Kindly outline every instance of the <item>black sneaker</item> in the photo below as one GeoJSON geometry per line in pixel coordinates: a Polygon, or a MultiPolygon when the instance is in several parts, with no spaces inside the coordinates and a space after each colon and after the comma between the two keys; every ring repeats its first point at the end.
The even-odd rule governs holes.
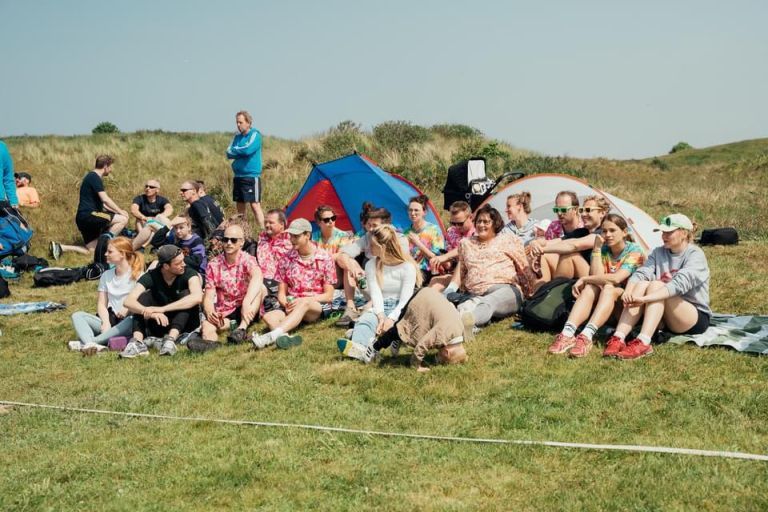
{"type": "Polygon", "coordinates": [[[246,330],[241,328],[236,328],[232,333],[227,336],[227,343],[230,344],[235,344],[235,345],[244,343],[247,339],[247,335],[246,330]]]}
{"type": "Polygon", "coordinates": [[[187,340],[186,347],[187,345],[188,350],[201,353],[219,348],[220,344],[214,341],[208,341],[203,339],[198,336],[194,336],[187,340]]]}

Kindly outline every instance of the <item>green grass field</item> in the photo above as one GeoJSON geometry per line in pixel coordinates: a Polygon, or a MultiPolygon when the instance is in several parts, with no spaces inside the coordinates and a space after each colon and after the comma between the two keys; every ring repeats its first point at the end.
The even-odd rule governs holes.
{"type": "MultiPolygon", "coordinates": [[[[282,422],[437,435],[524,440],[663,446],[768,454],[768,359],[720,349],[662,345],[652,357],[633,362],[602,361],[597,350],[580,362],[546,355],[549,336],[510,329],[510,320],[486,327],[468,347],[469,363],[418,374],[408,367],[408,353],[370,367],[340,358],[334,342],[341,332],[328,323],[303,328],[304,346],[288,351],[249,351],[246,347],[224,348],[200,357],[181,350],[175,358],[119,361],[113,353],[86,358],[66,351],[65,343],[74,336],[68,316],[76,310],[95,310],[95,284],[90,281],[53,289],[33,289],[29,275],[12,285],[13,301],[55,300],[67,303],[67,311],[0,319],[0,400],[176,416],[282,422]]],[[[418,440],[292,429],[147,419],[0,406],[0,510],[300,510],[768,510],[768,463],[691,456],[418,440]]],[[[717,312],[766,313],[764,295],[768,279],[763,263],[768,237],[764,220],[768,139],[674,155],[641,161],[578,160],[544,157],[502,145],[510,163],[534,171],[566,170],[639,205],[656,217],[680,209],[705,227],[735,225],[746,241],[738,246],[706,248],[712,273],[712,306],[717,312]]],[[[46,206],[28,216],[37,230],[32,254],[45,256],[48,239],[77,242],[73,220],[79,180],[98,152],[113,152],[119,160],[106,188],[117,201],[127,205],[147,176],[158,176],[176,206],[178,182],[187,177],[201,177],[228,206],[229,173],[223,154],[229,135],[143,133],[106,137],[35,137],[6,139],[19,170],[29,170],[46,206]]],[[[405,151],[391,152],[367,132],[339,143],[330,132],[301,142],[267,139],[265,147],[267,207],[284,205],[310,170],[308,159],[339,156],[348,141],[376,156],[381,164],[419,182],[437,200],[446,163],[471,143],[436,134],[405,151]]],[[[64,265],[83,265],[86,258],[67,254],[64,265]]]]}

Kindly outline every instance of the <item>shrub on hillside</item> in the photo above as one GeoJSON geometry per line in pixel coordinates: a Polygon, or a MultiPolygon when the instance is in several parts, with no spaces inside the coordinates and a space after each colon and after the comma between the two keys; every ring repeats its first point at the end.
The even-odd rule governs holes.
{"type": "Polygon", "coordinates": [[[507,150],[497,141],[486,141],[482,139],[476,138],[465,141],[452,155],[451,160],[452,164],[475,157],[484,157],[486,160],[486,169],[489,175],[499,174],[510,168],[513,160],[512,154],[507,150]]]}
{"type": "Polygon", "coordinates": [[[666,162],[657,157],[656,157],[651,160],[651,165],[663,171],[665,171],[669,170],[669,164],[666,162]]]}
{"type": "Polygon", "coordinates": [[[429,129],[436,134],[448,138],[464,139],[469,138],[480,137],[484,134],[480,130],[470,126],[462,124],[436,124],[429,129]]]}
{"type": "Polygon", "coordinates": [[[669,154],[673,154],[680,151],[691,149],[694,149],[691,145],[686,142],[678,142],[677,144],[673,146],[669,152],[669,154]]]}
{"type": "Polygon", "coordinates": [[[336,127],[330,130],[322,139],[320,150],[308,151],[307,155],[310,161],[322,162],[345,156],[355,151],[363,153],[367,153],[368,147],[365,137],[359,130],[346,128],[341,130],[336,127]]]}
{"type": "Polygon", "coordinates": [[[92,129],[92,134],[113,134],[120,133],[120,131],[116,125],[110,122],[104,122],[100,123],[92,129]]]}
{"type": "Polygon", "coordinates": [[[431,137],[429,130],[421,126],[415,125],[406,121],[389,121],[380,124],[374,127],[372,132],[374,140],[380,145],[388,149],[395,150],[406,154],[414,144],[422,143],[428,141],[431,137]]]}

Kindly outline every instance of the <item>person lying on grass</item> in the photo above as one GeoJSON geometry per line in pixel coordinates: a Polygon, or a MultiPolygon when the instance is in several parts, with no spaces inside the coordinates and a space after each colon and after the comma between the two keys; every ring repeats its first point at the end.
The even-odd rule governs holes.
{"type": "Polygon", "coordinates": [[[522,242],[518,236],[511,234],[499,234],[505,224],[497,210],[486,204],[476,211],[474,219],[476,233],[473,237],[462,240],[459,249],[458,264],[451,282],[444,292],[446,296],[463,288],[470,295],[457,306],[462,315],[462,320],[469,325],[480,326],[487,324],[494,318],[498,319],[507,317],[519,311],[524,297],[529,295],[536,277],[528,263],[522,242]]]}
{"type": "Polygon", "coordinates": [[[237,327],[228,335],[228,342],[236,345],[245,341],[247,328],[255,321],[265,292],[261,271],[255,257],[243,251],[245,233],[241,226],[233,225],[226,228],[222,238],[223,252],[211,260],[206,271],[205,289],[203,301],[203,311],[205,318],[201,326],[202,338],[193,335],[187,343],[188,350],[200,352],[218,348],[218,332],[230,327],[230,322],[235,322],[237,327]]]}
{"type": "Polygon", "coordinates": [[[456,201],[450,205],[450,226],[445,235],[446,253],[431,258],[429,264],[431,269],[436,270],[438,275],[433,275],[429,283],[429,286],[439,291],[444,290],[450,283],[458,254],[458,247],[462,239],[473,236],[475,231],[473,221],[473,217],[470,205],[464,201],[456,201]]]}
{"type": "Polygon", "coordinates": [[[93,346],[98,352],[106,347],[110,338],[118,336],[131,336],[133,321],[131,314],[124,305],[124,301],[144,270],[144,259],[142,254],[134,252],[131,241],[124,237],[117,237],[108,242],[106,253],[106,260],[113,267],[103,273],[99,280],[97,296],[97,315],[81,311],[75,312],[72,316],[72,323],[79,340],[69,342],[70,350],[80,351],[93,346]]]}
{"type": "Polygon", "coordinates": [[[666,330],[676,334],[701,334],[707,330],[712,312],[709,305],[709,291],[710,273],[705,253],[693,243],[694,225],[687,216],[677,213],[663,218],[657,231],[662,231],[663,246],[655,248],[648,257],[644,265],[631,276],[622,297],[624,308],[615,332],[608,342],[604,356],[614,356],[620,359],[636,359],[653,353],[651,339],[661,323],[666,330]],[[641,329],[637,338],[625,344],[625,338],[642,317],[641,329]]]}
{"type": "Polygon", "coordinates": [[[293,221],[286,230],[289,234],[293,249],[279,262],[275,278],[279,283],[277,298],[280,308],[264,313],[263,320],[271,331],[261,335],[254,333],[252,340],[255,349],[260,349],[275,343],[278,348],[285,349],[302,344],[302,338],[298,335],[292,336],[288,333],[302,322],[313,322],[330,316],[336,273],[332,257],[325,251],[316,247],[311,240],[312,227],[308,220],[300,218],[293,221]]]}
{"type": "Polygon", "coordinates": [[[354,351],[360,360],[367,364],[376,360],[380,352],[388,347],[403,343],[413,348],[413,353],[410,360],[411,366],[420,372],[430,371],[423,361],[429,350],[437,349],[437,364],[456,364],[465,362],[467,358],[463,343],[467,335],[467,330],[463,325],[455,308],[440,292],[432,288],[422,288],[415,293],[398,320],[392,327],[380,334],[374,343],[366,348],[360,346],[354,351]]]}
{"type": "MultiPolygon", "coordinates": [[[[600,233],[600,227],[602,220],[610,209],[610,205],[604,197],[597,195],[586,197],[582,206],[577,209],[583,229],[576,229],[565,233],[561,239],[543,241],[537,240],[531,243],[529,253],[534,257],[540,258],[540,266],[543,282],[547,282],[556,277],[577,278],[587,276],[590,270],[591,250],[594,245],[595,236],[600,233]]],[[[556,212],[560,215],[558,210],[567,207],[555,207],[556,212]]]]}
{"type": "Polygon", "coordinates": [[[641,247],[632,241],[626,221],[623,217],[615,214],[607,214],[601,225],[602,235],[596,235],[592,252],[590,275],[578,279],[572,289],[576,301],[561,333],[557,335],[547,351],[552,354],[561,354],[566,353],[575,358],[584,357],[590,351],[596,331],[606,323],[612,315],[618,316],[622,308],[621,297],[627,280],[646,259],[641,247]],[[589,320],[580,334],[576,335],[577,327],[589,320]]]}
{"type": "MultiPolygon", "coordinates": [[[[372,258],[366,263],[365,270],[371,296],[372,308],[364,312],[355,323],[351,335],[337,340],[337,346],[344,355],[361,360],[369,347],[373,345],[375,337],[391,328],[400,316],[402,310],[413,294],[415,287],[422,285],[422,274],[410,254],[402,250],[397,232],[392,225],[386,224],[375,228],[370,233],[372,258]]],[[[392,344],[393,355],[397,353],[398,344],[392,344]]]]}
{"type": "Polygon", "coordinates": [[[124,305],[133,315],[133,335],[126,347],[119,355],[122,359],[148,355],[148,345],[159,345],[159,355],[173,356],[176,352],[176,341],[181,333],[191,333],[199,327],[199,306],[203,298],[201,279],[197,272],[186,266],[182,249],[173,245],[165,245],[158,250],[157,266],[140,277],[137,283],[124,301],[124,305]],[[153,338],[150,344],[148,336],[153,338]]]}

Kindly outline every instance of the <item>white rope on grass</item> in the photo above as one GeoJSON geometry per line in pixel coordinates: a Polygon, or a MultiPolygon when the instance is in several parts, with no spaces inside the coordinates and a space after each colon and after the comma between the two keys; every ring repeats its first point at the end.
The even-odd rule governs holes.
{"type": "Polygon", "coordinates": [[[47,409],[72,412],[120,416],[137,418],[239,425],[281,428],[288,428],[361,435],[392,437],[412,439],[471,443],[539,446],[582,449],[656,453],[762,461],[768,462],[768,455],[738,452],[655,446],[599,444],[547,441],[460,437],[394,432],[377,431],[317,425],[289,423],[178,416],[104,410],[8,401],[0,400],[0,405],[47,409]]]}

